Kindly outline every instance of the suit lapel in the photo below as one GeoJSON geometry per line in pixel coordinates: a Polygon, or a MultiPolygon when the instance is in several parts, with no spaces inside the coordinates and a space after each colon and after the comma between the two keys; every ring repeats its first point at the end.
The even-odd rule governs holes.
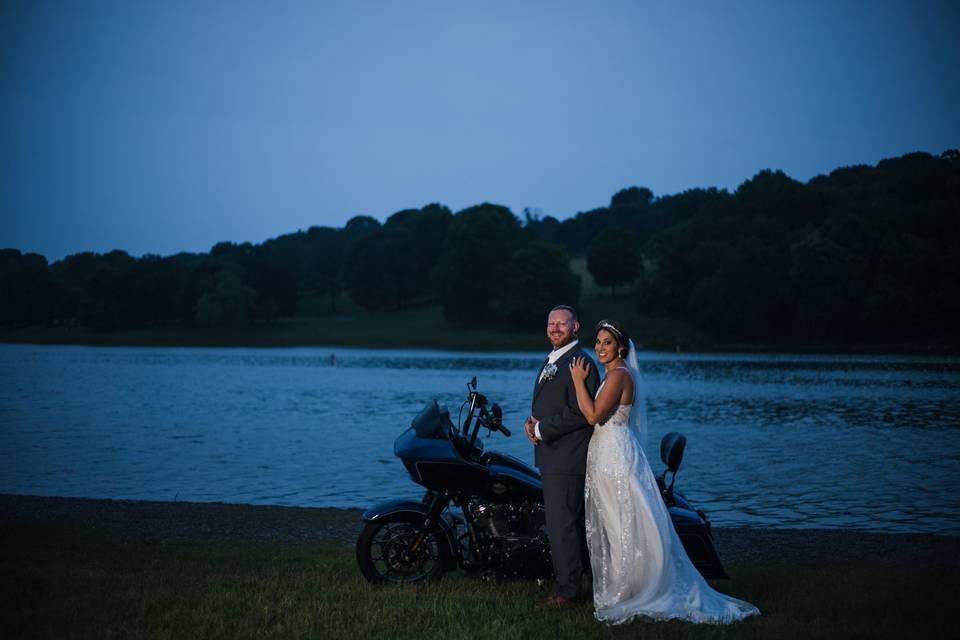
{"type": "Polygon", "coordinates": [[[549,362],[549,358],[550,357],[546,358],[541,366],[535,381],[533,392],[533,400],[535,401],[537,396],[544,385],[540,381],[540,377],[544,369],[549,362]]]}
{"type": "Polygon", "coordinates": [[[578,346],[571,349],[560,357],[556,362],[557,370],[556,376],[565,376],[565,380],[564,385],[570,379],[569,368],[569,363],[572,358],[579,353],[579,346],[578,346]]]}
{"type": "MultiPolygon", "coordinates": [[[[568,359],[580,352],[580,348],[578,344],[565,353],[554,363],[557,367],[557,371],[554,377],[561,375],[564,366],[567,366],[568,359]]],[[[549,381],[545,380],[541,383],[540,376],[549,361],[549,357],[541,367],[536,380],[533,395],[533,401],[536,401],[537,397],[547,385],[549,381]]]]}

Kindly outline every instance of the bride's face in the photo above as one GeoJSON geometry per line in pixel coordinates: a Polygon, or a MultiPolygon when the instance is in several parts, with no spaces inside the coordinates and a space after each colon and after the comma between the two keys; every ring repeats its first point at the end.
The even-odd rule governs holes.
{"type": "Polygon", "coordinates": [[[619,356],[619,345],[611,332],[601,329],[597,334],[595,345],[595,352],[601,364],[605,365],[616,360],[619,356]]]}

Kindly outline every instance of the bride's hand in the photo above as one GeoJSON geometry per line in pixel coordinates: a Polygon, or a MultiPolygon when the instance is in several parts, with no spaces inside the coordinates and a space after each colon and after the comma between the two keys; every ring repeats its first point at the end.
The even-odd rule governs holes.
{"type": "Polygon", "coordinates": [[[570,364],[570,373],[574,380],[584,381],[587,377],[589,370],[589,365],[585,357],[575,357],[570,364]]]}

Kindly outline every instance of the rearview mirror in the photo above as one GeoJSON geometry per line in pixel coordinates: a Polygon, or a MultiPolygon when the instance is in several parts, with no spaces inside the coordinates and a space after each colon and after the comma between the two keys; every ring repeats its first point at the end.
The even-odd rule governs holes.
{"type": "Polygon", "coordinates": [[[676,474],[682,461],[686,442],[686,437],[677,432],[671,432],[662,437],[660,448],[660,456],[662,461],[672,473],[676,474]]]}

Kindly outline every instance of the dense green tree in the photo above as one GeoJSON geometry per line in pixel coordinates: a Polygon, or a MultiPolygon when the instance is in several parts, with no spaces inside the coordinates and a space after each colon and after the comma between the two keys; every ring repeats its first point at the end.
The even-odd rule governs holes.
{"type": "Polygon", "coordinates": [[[610,224],[610,210],[606,208],[599,208],[585,212],[579,212],[574,216],[563,221],[560,226],[560,238],[567,249],[572,252],[579,253],[585,252],[589,244],[598,232],[610,224]]]}
{"type": "Polygon", "coordinates": [[[87,283],[80,300],[79,317],[81,323],[98,331],[109,331],[128,328],[136,326],[136,300],[138,283],[136,279],[136,261],[124,251],[115,250],[101,256],[96,267],[87,283]]]}
{"type": "Polygon", "coordinates": [[[535,241],[515,252],[511,258],[502,296],[501,316],[519,329],[542,329],[549,310],[558,304],[578,305],[580,278],[571,271],[569,257],[563,248],[555,244],[535,241]]]}
{"type": "Polygon", "coordinates": [[[355,244],[364,238],[372,234],[382,226],[379,221],[369,216],[355,216],[348,220],[342,231],[342,239],[345,248],[345,252],[349,254],[355,244]]]}
{"type": "Polygon", "coordinates": [[[2,249],[0,256],[0,325],[39,324],[49,322],[57,317],[57,301],[63,289],[55,280],[44,257],[33,253],[22,254],[17,249],[2,249]]]}
{"type": "Polygon", "coordinates": [[[101,256],[92,252],[82,252],[68,256],[52,265],[51,270],[63,287],[63,291],[57,303],[57,317],[65,320],[70,323],[79,322],[81,301],[86,296],[86,292],[91,288],[93,275],[101,265],[101,256]]]}
{"type": "Polygon", "coordinates": [[[802,334],[809,337],[824,338],[857,337],[861,306],[866,290],[866,260],[861,256],[848,250],[817,232],[810,232],[791,247],[792,261],[790,276],[795,297],[797,317],[802,334]]]}
{"type": "Polygon", "coordinates": [[[289,316],[295,311],[297,295],[296,275],[299,269],[302,234],[296,233],[269,240],[262,244],[220,242],[211,249],[208,262],[198,273],[201,282],[196,292],[194,313],[198,324],[210,326],[234,326],[255,320],[269,321],[279,316],[289,316]],[[218,305],[223,308],[223,320],[218,323],[210,320],[217,314],[212,311],[205,318],[199,315],[200,309],[215,310],[218,305]],[[251,302],[246,299],[247,291],[252,291],[256,294],[251,302]],[[199,301],[205,296],[204,306],[199,301]],[[226,276],[220,272],[230,272],[226,276]]]}
{"type": "Polygon", "coordinates": [[[676,218],[674,224],[666,224],[643,243],[642,251],[645,258],[643,283],[639,290],[638,307],[641,313],[689,318],[692,311],[688,308],[692,291],[700,281],[715,272],[726,254],[723,236],[741,228],[733,198],[726,191],[708,190],[692,190],[679,195],[661,199],[655,204],[656,215],[669,219],[676,218]],[[720,225],[724,229],[718,234],[720,225]]]}
{"type": "Polygon", "coordinates": [[[132,302],[134,314],[131,320],[131,326],[151,326],[176,324],[181,320],[178,305],[179,295],[184,283],[186,272],[185,266],[178,259],[170,257],[166,258],[155,255],[146,255],[135,262],[133,278],[135,283],[132,302]]]}
{"type": "Polygon", "coordinates": [[[340,235],[342,243],[342,251],[341,270],[339,278],[348,289],[349,275],[358,259],[358,253],[365,240],[381,228],[380,222],[369,216],[356,216],[347,221],[340,235]]]}
{"type": "Polygon", "coordinates": [[[347,278],[348,291],[357,304],[371,311],[400,309],[409,303],[416,293],[415,284],[418,278],[415,269],[416,261],[411,252],[412,240],[410,232],[398,225],[393,225],[378,229],[358,242],[353,252],[353,262],[348,265],[347,278]]]}
{"type": "Polygon", "coordinates": [[[201,295],[196,304],[196,321],[200,326],[213,327],[231,327],[240,326],[248,323],[251,317],[251,313],[257,300],[257,292],[245,285],[239,275],[231,269],[219,269],[214,277],[214,287],[201,295]]]}
{"type": "Polygon", "coordinates": [[[654,195],[648,188],[635,186],[619,191],[611,197],[610,206],[579,213],[559,224],[559,229],[553,238],[542,237],[542,239],[556,240],[563,243],[569,250],[578,253],[585,252],[596,235],[608,226],[617,226],[631,229],[641,240],[646,238],[657,229],[657,220],[654,214],[654,195]]]}
{"type": "Polygon", "coordinates": [[[384,229],[399,229],[406,232],[409,244],[407,250],[413,260],[412,271],[407,277],[411,291],[410,297],[425,300],[437,299],[436,284],[437,275],[436,269],[447,232],[453,220],[453,215],[447,207],[437,204],[430,204],[418,210],[414,209],[401,211],[389,217],[384,225],[384,229]]]}
{"type": "Polygon", "coordinates": [[[559,220],[552,216],[541,217],[534,211],[530,209],[525,209],[523,223],[525,238],[526,242],[538,241],[547,242],[555,244],[562,244],[562,226],[559,220]]]}
{"type": "Polygon", "coordinates": [[[268,240],[255,247],[255,261],[267,263],[271,268],[284,271],[295,280],[295,288],[299,288],[300,277],[303,269],[305,247],[307,234],[301,231],[295,233],[285,234],[268,240]]]}
{"type": "Polygon", "coordinates": [[[448,319],[461,323],[494,321],[509,268],[510,259],[520,242],[521,228],[518,219],[505,207],[486,203],[463,210],[455,215],[446,236],[439,263],[438,276],[444,313],[448,319]]]}
{"type": "Polygon", "coordinates": [[[311,227],[307,233],[300,280],[301,291],[314,291],[318,294],[327,296],[331,313],[335,312],[336,297],[342,289],[343,253],[342,231],[331,227],[311,227]]]}
{"type": "Polygon", "coordinates": [[[242,267],[246,267],[254,259],[256,247],[248,242],[243,243],[219,242],[212,247],[209,253],[209,257],[221,263],[231,263],[242,267]]]}
{"type": "Polygon", "coordinates": [[[654,196],[651,190],[647,188],[633,186],[619,191],[611,197],[610,208],[629,207],[648,207],[653,202],[654,196]]]}
{"type": "Polygon", "coordinates": [[[757,337],[770,335],[779,339],[792,336],[791,310],[786,278],[782,270],[788,262],[771,255],[771,247],[763,240],[755,236],[743,236],[729,244],[721,243],[700,246],[714,254],[712,260],[716,266],[714,271],[703,274],[691,291],[687,305],[688,315],[701,328],[718,337],[734,337],[748,341],[757,337]]]}
{"type": "Polygon", "coordinates": [[[309,291],[314,292],[313,283],[308,283],[308,272],[311,266],[309,234],[299,230],[294,233],[286,234],[267,240],[256,248],[255,259],[248,269],[248,284],[258,292],[258,298],[256,316],[263,320],[269,320],[274,315],[282,317],[290,316],[296,313],[298,300],[309,291]]]}
{"type": "Polygon", "coordinates": [[[822,224],[825,212],[818,202],[801,183],[788,177],[781,171],[764,170],[739,186],[734,194],[738,214],[744,217],[746,224],[759,224],[776,225],[771,236],[781,237],[796,229],[822,224]]]}
{"type": "Polygon", "coordinates": [[[276,317],[287,317],[293,315],[296,309],[297,295],[296,273],[288,268],[277,264],[266,258],[260,257],[252,262],[247,272],[246,284],[256,292],[257,296],[256,305],[253,314],[256,318],[267,321],[272,320],[276,317]]]}
{"type": "Polygon", "coordinates": [[[615,294],[617,284],[632,284],[640,274],[641,262],[637,236],[633,231],[619,226],[610,226],[600,231],[590,243],[587,253],[587,267],[597,284],[601,286],[611,286],[611,294],[615,294]]]}

